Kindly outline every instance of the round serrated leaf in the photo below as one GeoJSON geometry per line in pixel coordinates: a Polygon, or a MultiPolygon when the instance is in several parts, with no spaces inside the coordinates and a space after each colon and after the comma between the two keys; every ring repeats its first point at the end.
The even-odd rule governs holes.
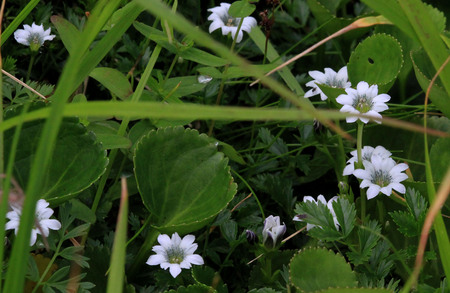
{"type": "Polygon", "coordinates": [[[256,6],[252,4],[245,0],[241,0],[243,1],[236,1],[232,3],[229,9],[229,14],[234,17],[241,17],[239,18],[250,16],[256,8],[256,6]]]}
{"type": "Polygon", "coordinates": [[[213,288],[202,284],[196,284],[194,285],[190,285],[187,287],[180,286],[177,290],[164,291],[167,293],[212,293],[218,292],[213,288]]]}
{"type": "Polygon", "coordinates": [[[331,288],[326,290],[318,291],[315,293],[392,293],[393,291],[388,289],[382,288],[331,288]]]}
{"type": "Polygon", "coordinates": [[[338,255],[333,252],[326,249],[318,248],[306,248],[308,249],[301,250],[293,257],[290,263],[290,274],[291,282],[300,290],[306,292],[312,292],[325,289],[332,287],[352,287],[356,286],[356,277],[350,266],[341,255],[338,255]]]}
{"type": "MultiPolygon", "coordinates": [[[[88,131],[76,118],[65,118],[62,123],[57,137],[55,142],[53,154],[50,160],[48,170],[44,176],[41,197],[53,204],[64,202],[89,186],[99,178],[105,170],[108,160],[106,157],[106,152],[97,141],[93,133],[88,131]]],[[[33,161],[45,122],[44,120],[36,120],[36,121],[24,123],[21,131],[14,164],[14,171],[13,175],[23,189],[26,189],[26,185],[28,181],[30,168],[33,161]]],[[[5,157],[8,158],[11,151],[11,146],[15,130],[15,127],[6,131],[4,135],[5,149],[5,157]]],[[[7,112],[6,118],[21,114],[21,107],[7,112]]],[[[42,103],[30,107],[33,109],[42,107],[42,103]]]]}
{"type": "Polygon", "coordinates": [[[153,131],[143,137],[137,145],[135,151],[134,162],[135,172],[139,190],[144,204],[154,217],[154,226],[162,232],[167,233],[177,232],[182,234],[191,232],[204,226],[230,202],[236,192],[236,187],[230,174],[227,160],[222,153],[217,151],[217,144],[212,142],[205,134],[200,135],[197,131],[180,127],[169,127],[153,131]]]}
{"type": "Polygon", "coordinates": [[[394,37],[384,34],[376,34],[370,37],[369,37],[359,44],[351,55],[347,66],[348,70],[349,79],[354,87],[361,81],[365,81],[370,84],[377,84],[383,92],[388,92],[387,91],[400,71],[403,63],[403,58],[402,49],[399,42],[394,37]]]}

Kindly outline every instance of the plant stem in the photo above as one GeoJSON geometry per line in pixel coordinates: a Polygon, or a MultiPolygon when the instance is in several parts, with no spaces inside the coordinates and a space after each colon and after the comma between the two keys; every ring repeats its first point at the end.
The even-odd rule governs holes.
{"type": "Polygon", "coordinates": [[[35,286],[32,292],[33,293],[35,293],[43,281],[45,277],[51,268],[56,258],[59,254],[59,252],[64,241],[64,237],[62,237],[59,242],[54,254],[52,258],[48,264],[45,270],[41,276],[39,280],[35,286]]]}
{"type": "Polygon", "coordinates": [[[32,51],[31,56],[28,68],[26,77],[25,82],[29,81],[31,74],[32,68],[34,64],[36,54],[37,53],[33,52],[32,51]]]}
{"type": "MultiPolygon", "coordinates": [[[[363,167],[362,160],[362,141],[363,133],[364,123],[360,121],[358,121],[357,138],[357,155],[358,159],[356,164],[356,168],[361,168],[363,167]]],[[[364,189],[360,189],[361,212],[361,219],[362,223],[364,223],[366,211],[366,193],[364,189]]]]}
{"type": "MultiPolygon", "coordinates": [[[[216,105],[220,105],[221,100],[223,93],[226,77],[227,72],[230,65],[230,63],[229,63],[225,65],[224,70],[222,74],[221,84],[220,85],[219,90],[216,101],[216,105]]],[[[230,51],[233,52],[236,44],[236,39],[239,32],[243,23],[244,18],[241,18],[240,22],[237,29],[236,33],[231,46],[230,51]]],[[[209,128],[208,135],[209,136],[211,136],[215,125],[215,120],[212,120],[209,128]]]]}

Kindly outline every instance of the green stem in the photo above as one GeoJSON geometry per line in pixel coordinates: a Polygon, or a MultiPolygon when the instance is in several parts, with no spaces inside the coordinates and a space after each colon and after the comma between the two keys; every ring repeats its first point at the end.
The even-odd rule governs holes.
{"type": "Polygon", "coordinates": [[[35,52],[31,52],[31,56],[28,68],[26,77],[25,82],[29,81],[29,79],[31,75],[32,68],[34,64],[36,54],[35,52]]]}
{"type": "Polygon", "coordinates": [[[149,233],[147,235],[143,244],[142,245],[133,261],[128,273],[126,275],[131,277],[132,279],[132,276],[136,276],[139,268],[145,263],[144,259],[149,257],[149,253],[157,238],[161,233],[157,230],[155,229],[151,229],[149,233]]]}
{"type": "MultiPolygon", "coordinates": [[[[221,84],[220,85],[219,90],[216,101],[216,105],[220,105],[225,83],[226,81],[226,76],[230,63],[229,63],[225,65],[224,70],[222,74],[221,84]]],[[[240,22],[237,29],[236,33],[231,46],[230,51],[233,52],[236,44],[236,39],[239,32],[243,23],[244,18],[241,18],[240,22]]],[[[209,128],[208,135],[208,137],[212,135],[215,124],[215,120],[212,120],[209,128]]]]}
{"type": "Polygon", "coordinates": [[[263,208],[259,200],[254,191],[245,179],[241,176],[235,171],[232,169],[231,168],[232,173],[238,177],[247,187],[252,193],[258,205],[263,219],[265,219],[265,216],[263,208]]]}
{"type": "Polygon", "coordinates": [[[35,286],[32,292],[33,293],[35,293],[36,292],[43,281],[45,277],[50,270],[56,258],[59,254],[59,252],[64,241],[64,237],[62,237],[59,242],[55,252],[52,258],[48,264],[45,270],[41,276],[39,280],[35,286]]]}
{"type": "MultiPolygon", "coordinates": [[[[356,165],[357,168],[361,168],[363,167],[362,160],[362,143],[363,133],[364,123],[360,121],[358,121],[357,138],[357,153],[358,159],[356,165]]],[[[361,191],[360,202],[361,200],[361,219],[362,223],[364,223],[366,212],[366,193],[364,189],[360,189],[361,191]]]]}

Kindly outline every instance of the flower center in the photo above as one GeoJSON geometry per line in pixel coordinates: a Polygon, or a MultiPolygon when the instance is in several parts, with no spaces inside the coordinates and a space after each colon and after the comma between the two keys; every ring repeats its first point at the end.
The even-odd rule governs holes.
{"type": "Polygon", "coordinates": [[[372,99],[371,97],[367,97],[366,95],[360,96],[358,95],[354,101],[352,106],[361,113],[365,113],[372,109],[373,104],[372,99]]]}
{"type": "Polygon", "coordinates": [[[341,79],[337,79],[336,76],[333,77],[326,80],[326,85],[327,85],[334,88],[344,88],[345,81],[341,79]]]}
{"type": "Polygon", "coordinates": [[[227,14],[222,19],[222,20],[226,26],[231,27],[237,27],[239,25],[240,19],[241,18],[234,18],[227,14]]]}
{"type": "Polygon", "coordinates": [[[376,170],[372,175],[372,183],[373,183],[381,187],[384,187],[388,185],[392,182],[392,178],[390,174],[388,172],[381,170],[376,170]]]}
{"type": "Polygon", "coordinates": [[[180,264],[184,259],[184,252],[181,248],[177,246],[178,247],[171,247],[167,252],[168,259],[169,263],[176,264],[180,264]]]}

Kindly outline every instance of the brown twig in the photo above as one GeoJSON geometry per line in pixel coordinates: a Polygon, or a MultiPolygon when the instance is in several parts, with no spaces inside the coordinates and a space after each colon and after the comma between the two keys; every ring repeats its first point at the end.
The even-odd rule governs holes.
{"type": "Polygon", "coordinates": [[[31,87],[24,82],[20,80],[11,74],[6,71],[2,69],[1,70],[3,74],[4,74],[19,84],[28,89],[40,97],[44,100],[47,100],[47,98],[31,87]]]}

